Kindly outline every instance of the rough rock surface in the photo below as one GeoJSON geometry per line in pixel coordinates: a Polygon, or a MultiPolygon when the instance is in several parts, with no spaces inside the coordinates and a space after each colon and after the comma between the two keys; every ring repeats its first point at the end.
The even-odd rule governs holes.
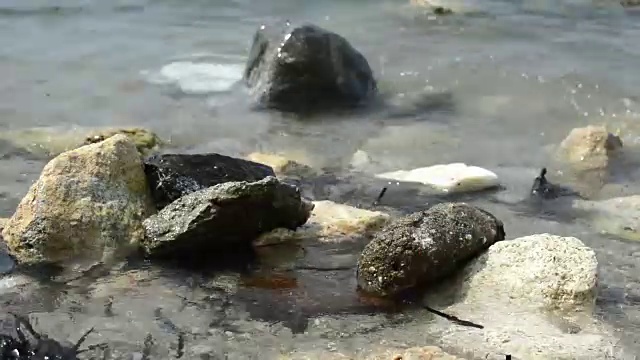
{"type": "Polygon", "coordinates": [[[152,192],[156,206],[160,209],[183,196],[221,183],[237,181],[257,181],[269,176],[276,176],[272,168],[268,166],[254,162],[218,154],[213,153],[209,154],[163,154],[153,156],[145,160],[145,170],[152,192]]]}
{"type": "Polygon", "coordinates": [[[466,328],[452,326],[439,337],[439,345],[473,353],[477,357],[507,353],[518,359],[585,359],[624,358],[611,356],[616,346],[617,340],[609,326],[592,317],[596,294],[597,272],[597,262],[594,251],[575,238],[544,234],[537,234],[511,240],[498,242],[490,247],[488,251],[472,261],[460,274],[430,290],[423,301],[446,313],[484,325],[485,329],[481,331],[470,331],[466,328]]]}
{"type": "Polygon", "coordinates": [[[319,241],[341,241],[352,238],[370,235],[387,224],[390,219],[389,215],[382,212],[356,208],[348,205],[340,204],[326,200],[313,202],[314,207],[308,222],[296,230],[278,229],[260,236],[254,243],[256,245],[271,245],[294,240],[307,239],[316,239],[319,241]]]}
{"type": "Polygon", "coordinates": [[[304,224],[310,215],[313,205],[301,198],[298,188],[280,182],[274,177],[268,177],[256,182],[228,182],[191,193],[175,201],[144,222],[147,238],[144,242],[144,248],[149,255],[162,257],[186,254],[196,254],[212,249],[248,245],[261,234],[277,228],[295,229],[304,224]]]}
{"type": "Polygon", "coordinates": [[[573,129],[560,145],[559,155],[574,166],[579,170],[584,170],[605,169],[609,165],[610,157],[617,151],[622,148],[622,142],[619,137],[608,132],[605,126],[600,126],[590,125],[583,128],[577,128],[573,129]]]}
{"type": "Polygon", "coordinates": [[[436,205],[425,211],[417,212],[395,221],[383,228],[364,249],[358,262],[358,284],[364,291],[381,296],[391,296],[415,286],[434,282],[453,273],[463,264],[496,242],[504,239],[505,234],[502,222],[486,211],[464,203],[444,203],[436,205]]]}
{"type": "Polygon", "coordinates": [[[33,184],[2,232],[12,254],[22,263],[46,262],[61,262],[76,257],[86,260],[99,260],[117,250],[128,248],[127,244],[134,244],[143,238],[142,220],[154,212],[153,205],[140,156],[134,143],[126,135],[117,135],[99,143],[85,146],[63,153],[52,160],[45,166],[38,181],[33,184]]]}
{"type": "Polygon", "coordinates": [[[301,112],[358,107],[370,99],[377,93],[377,85],[368,62],[363,55],[350,45],[346,39],[339,35],[312,24],[304,24],[299,26],[290,26],[282,30],[277,27],[263,26],[256,32],[245,70],[244,79],[261,106],[284,111],[301,112]]]}
{"type": "Polygon", "coordinates": [[[619,197],[598,201],[588,201],[578,200],[573,203],[573,208],[588,211],[591,217],[590,223],[597,231],[622,238],[627,240],[640,241],[640,195],[632,195],[634,196],[619,197]]]}
{"type": "Polygon", "coordinates": [[[580,306],[591,308],[595,302],[598,264],[594,251],[575,237],[563,237],[547,234],[539,234],[496,243],[467,267],[464,285],[466,289],[466,297],[485,296],[488,288],[493,296],[501,296],[507,301],[533,304],[553,308],[565,309],[580,306]]]}

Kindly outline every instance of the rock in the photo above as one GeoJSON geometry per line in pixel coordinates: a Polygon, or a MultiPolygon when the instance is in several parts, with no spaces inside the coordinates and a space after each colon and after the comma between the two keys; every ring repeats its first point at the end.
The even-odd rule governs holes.
{"type": "Polygon", "coordinates": [[[594,251],[578,239],[573,237],[564,237],[547,234],[538,234],[507,241],[501,241],[491,246],[488,251],[473,261],[465,271],[464,296],[471,299],[488,295],[500,298],[504,301],[556,309],[573,309],[578,306],[588,308],[594,307],[596,292],[598,263],[594,251]]]}
{"type": "Polygon", "coordinates": [[[350,45],[346,39],[339,35],[312,24],[305,24],[298,26],[289,26],[282,31],[263,25],[255,34],[244,75],[244,81],[261,106],[278,110],[296,112],[325,111],[333,109],[357,107],[369,101],[377,92],[377,86],[371,68],[363,55],[350,45]]]}
{"type": "Polygon", "coordinates": [[[102,142],[65,152],[50,161],[44,168],[39,179],[33,184],[2,232],[11,253],[22,263],[51,262],[65,262],[73,258],[88,260],[100,260],[116,251],[128,249],[130,244],[136,244],[143,236],[142,220],[154,212],[153,205],[140,156],[134,143],[126,135],[116,135],[102,142]]]}
{"type": "Polygon", "coordinates": [[[403,170],[378,174],[375,176],[379,178],[407,182],[421,183],[433,187],[438,190],[448,193],[472,192],[492,188],[499,185],[498,176],[491,171],[475,166],[468,166],[463,163],[453,163],[451,164],[437,165],[405,171],[403,170]]]}
{"type": "Polygon", "coordinates": [[[370,235],[384,226],[390,219],[389,215],[381,212],[355,208],[347,205],[339,204],[326,200],[313,202],[313,209],[310,217],[307,223],[294,231],[286,229],[277,229],[271,232],[264,234],[253,243],[258,246],[271,245],[289,241],[305,239],[316,239],[320,241],[342,241],[346,239],[366,236],[370,235]]]}
{"type": "MultiPolygon", "coordinates": [[[[579,359],[604,358],[615,348],[618,341],[611,327],[593,318],[598,276],[598,264],[594,251],[578,239],[547,234],[537,234],[506,241],[497,242],[484,253],[472,261],[456,276],[432,289],[426,294],[424,302],[448,314],[485,325],[485,329],[481,331],[471,331],[465,327],[448,326],[446,331],[441,333],[439,345],[449,348],[463,349],[482,359],[484,355],[509,354],[518,359],[579,359]]],[[[447,320],[437,319],[445,325],[447,320]]]]}
{"type": "Polygon", "coordinates": [[[116,128],[92,129],[81,127],[75,127],[71,129],[67,129],[51,127],[36,127],[38,128],[20,129],[7,131],[0,134],[0,141],[5,141],[13,145],[16,149],[25,151],[32,155],[47,158],[58,155],[63,152],[71,150],[87,144],[98,142],[118,133],[124,134],[132,138],[139,150],[144,153],[157,149],[163,142],[153,133],[149,131],[138,127],[126,128],[116,128]]]}
{"type": "Polygon", "coordinates": [[[590,125],[583,128],[577,128],[573,129],[560,145],[559,155],[572,165],[578,170],[607,169],[611,156],[622,148],[622,142],[619,137],[608,132],[605,126],[600,126],[590,125]]]}
{"type": "Polygon", "coordinates": [[[272,168],[275,174],[285,176],[305,176],[314,175],[316,172],[309,166],[287,158],[287,157],[279,155],[254,152],[247,156],[247,160],[266,165],[272,168]]]}
{"type": "Polygon", "coordinates": [[[143,128],[134,127],[132,128],[124,128],[106,129],[95,131],[87,135],[85,140],[85,144],[90,144],[102,141],[117,134],[123,134],[131,138],[131,139],[135,144],[139,152],[144,155],[148,154],[159,149],[163,142],[156,134],[143,128]]]}
{"type": "Polygon", "coordinates": [[[417,212],[395,221],[383,228],[364,249],[358,262],[358,285],[366,292],[380,296],[391,296],[418,285],[430,284],[452,274],[464,263],[480,253],[496,242],[504,239],[505,234],[502,222],[486,211],[464,203],[445,203],[436,205],[425,211],[417,212]]]}
{"type": "Polygon", "coordinates": [[[157,207],[161,209],[170,203],[190,193],[223,183],[237,181],[257,181],[269,176],[275,176],[274,171],[268,166],[254,162],[218,154],[212,153],[208,154],[163,154],[153,156],[145,160],[145,172],[152,190],[152,194],[157,207]]]}
{"type": "Polygon", "coordinates": [[[173,256],[180,254],[202,254],[211,249],[219,249],[232,246],[241,247],[249,244],[261,234],[279,228],[294,230],[304,224],[309,218],[313,205],[302,199],[297,188],[280,182],[274,177],[270,176],[256,182],[228,182],[191,193],[178,199],[144,222],[147,238],[144,242],[144,248],[149,255],[158,257],[173,256]]]}
{"type": "Polygon", "coordinates": [[[574,209],[584,210],[590,213],[589,224],[598,231],[605,234],[616,236],[623,239],[634,241],[640,241],[640,201],[640,195],[635,195],[631,196],[611,198],[606,200],[596,201],[577,200],[573,204],[574,209]]]}

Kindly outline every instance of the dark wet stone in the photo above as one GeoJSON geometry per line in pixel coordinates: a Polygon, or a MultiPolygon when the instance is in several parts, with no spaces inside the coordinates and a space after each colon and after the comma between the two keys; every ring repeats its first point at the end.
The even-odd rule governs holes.
{"type": "Polygon", "coordinates": [[[563,196],[579,195],[577,192],[569,188],[551,183],[546,179],[547,169],[543,168],[539,176],[535,178],[532,186],[530,194],[532,198],[541,199],[554,199],[563,196]]]}
{"type": "Polygon", "coordinates": [[[144,160],[145,170],[156,206],[160,209],[183,196],[221,183],[236,181],[257,181],[269,176],[275,176],[273,169],[267,165],[213,153],[208,154],[169,154],[155,155],[144,160]]]}
{"type": "Polygon", "coordinates": [[[265,107],[285,111],[302,113],[334,109],[358,107],[372,98],[377,93],[377,86],[371,69],[365,57],[359,52],[342,36],[312,24],[305,24],[298,26],[289,26],[284,29],[263,26],[256,32],[245,70],[244,79],[247,85],[257,97],[258,104],[265,107]]]}
{"type": "Polygon", "coordinates": [[[274,177],[268,177],[256,182],[228,182],[191,193],[175,201],[164,208],[157,214],[145,220],[146,237],[143,246],[148,255],[155,257],[183,258],[196,257],[200,254],[211,255],[205,251],[227,248],[247,246],[261,234],[279,228],[294,230],[305,223],[309,218],[313,205],[301,197],[298,188],[280,182],[274,177]]]}
{"type": "Polygon", "coordinates": [[[84,341],[84,337],[76,344],[63,344],[53,339],[38,333],[34,330],[29,320],[25,317],[12,314],[0,314],[0,359],[31,359],[76,360],[80,344],[84,341]]]}
{"type": "Polygon", "coordinates": [[[361,289],[369,293],[380,296],[392,296],[420,285],[427,285],[452,274],[470,259],[475,257],[496,242],[505,239],[505,234],[502,222],[488,212],[465,203],[442,203],[434,206],[427,210],[414,213],[393,222],[382,229],[364,249],[358,262],[358,284],[361,289]]]}

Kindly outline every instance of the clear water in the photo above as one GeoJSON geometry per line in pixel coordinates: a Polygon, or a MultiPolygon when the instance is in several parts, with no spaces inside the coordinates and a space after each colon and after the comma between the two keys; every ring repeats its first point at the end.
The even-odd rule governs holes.
{"type": "MultiPolygon", "coordinates": [[[[459,2],[465,14],[435,19],[401,1],[264,0],[35,1],[1,0],[0,9],[0,131],[41,127],[60,128],[139,125],[154,130],[180,152],[220,152],[238,156],[255,150],[301,152],[316,166],[347,164],[356,150],[363,149],[378,163],[373,170],[385,171],[461,160],[496,171],[508,187],[497,198],[478,195],[466,199],[487,208],[503,220],[509,237],[545,232],[578,237],[596,250],[601,267],[598,315],[618,329],[626,347],[640,354],[640,346],[635,335],[640,329],[640,271],[637,265],[640,245],[602,237],[584,223],[522,216],[508,204],[523,198],[540,167],[548,165],[548,146],[559,143],[573,127],[602,122],[626,129],[623,139],[633,157],[636,137],[640,135],[639,70],[640,11],[623,9],[614,2],[466,0],[459,2]],[[409,107],[409,117],[391,118],[383,112],[345,118],[324,118],[301,124],[276,114],[250,112],[241,92],[230,88],[240,75],[254,30],[264,22],[288,20],[313,22],[343,35],[368,58],[390,103],[406,107],[406,99],[427,92],[451,92],[453,106],[444,112],[409,107]]],[[[173,330],[160,327],[148,299],[171,314],[173,322],[216,349],[214,353],[230,353],[231,358],[258,358],[258,346],[266,357],[282,352],[331,348],[339,333],[346,334],[339,342],[342,351],[358,349],[383,339],[417,344],[426,341],[405,323],[420,315],[407,311],[390,319],[381,314],[369,316],[367,308],[356,304],[352,271],[286,270],[298,277],[296,288],[278,291],[241,288],[230,302],[243,307],[226,306],[216,286],[227,281],[230,287],[238,286],[237,272],[228,272],[225,278],[152,270],[136,270],[135,275],[114,275],[127,291],[100,285],[102,281],[86,280],[62,289],[44,284],[20,295],[3,296],[3,307],[36,313],[41,327],[75,340],[91,324],[98,326],[104,339],[123,351],[136,350],[147,332],[154,333],[168,350],[173,330]],[[317,325],[304,336],[291,334],[306,318],[316,321],[323,314],[334,314],[331,326],[317,325]],[[114,296],[114,317],[104,317],[104,300],[114,296]]],[[[45,163],[26,157],[0,157],[0,216],[9,216],[45,163]]],[[[330,261],[352,265],[358,246],[351,249],[319,248],[297,256],[305,261],[330,261]]],[[[640,173],[630,167],[619,180],[622,194],[637,193],[640,173]]],[[[425,199],[401,199],[389,200],[412,208],[425,199]]],[[[336,185],[335,199],[340,200],[351,185],[336,185]]],[[[276,259],[268,268],[285,266],[291,259],[276,259]]],[[[298,250],[281,251],[295,259],[298,250]]]]}

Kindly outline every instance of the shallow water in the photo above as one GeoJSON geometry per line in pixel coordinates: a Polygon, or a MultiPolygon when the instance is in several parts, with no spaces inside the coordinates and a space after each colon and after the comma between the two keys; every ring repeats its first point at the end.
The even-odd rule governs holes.
{"type": "MultiPolygon", "coordinates": [[[[408,6],[405,1],[249,0],[25,1],[7,0],[0,2],[0,73],[0,131],[46,126],[58,128],[141,125],[172,141],[173,149],[190,153],[212,151],[238,156],[256,150],[301,153],[315,166],[346,167],[356,149],[365,150],[375,162],[366,171],[386,171],[458,161],[492,169],[500,175],[506,189],[498,193],[477,194],[463,198],[490,210],[505,222],[508,238],[542,232],[576,236],[595,249],[601,266],[598,315],[617,328],[630,352],[640,353],[640,343],[635,335],[640,329],[640,273],[637,263],[640,245],[602,237],[584,221],[558,216],[535,216],[512,205],[525,197],[532,180],[549,161],[548,146],[558,144],[572,128],[602,121],[623,129],[623,140],[632,157],[640,132],[640,72],[636,71],[640,55],[640,12],[621,9],[615,2],[466,0],[457,2],[466,14],[435,18],[408,6]],[[343,118],[327,117],[301,123],[274,113],[254,113],[233,83],[239,79],[253,33],[261,23],[287,20],[312,22],[342,34],[367,57],[389,102],[405,109],[403,117],[392,117],[387,110],[343,118]],[[432,106],[409,106],[411,98],[443,92],[451,94],[451,104],[436,109],[432,106]]],[[[150,298],[181,328],[203,343],[205,337],[211,353],[228,353],[231,358],[256,358],[259,345],[264,359],[281,352],[323,350],[354,351],[384,339],[389,343],[425,344],[438,339],[425,339],[416,328],[428,315],[410,310],[389,317],[357,301],[352,270],[324,271],[282,266],[295,260],[279,259],[274,266],[285,289],[235,288],[242,283],[237,271],[208,276],[152,270],[131,270],[137,278],[115,290],[90,281],[62,288],[44,284],[32,294],[2,296],[3,307],[35,312],[43,328],[74,340],[91,324],[96,324],[105,338],[121,351],[137,351],[147,331],[169,344],[175,331],[161,326],[148,303],[150,298]],[[113,316],[104,318],[104,300],[114,295],[113,316]],[[218,289],[226,281],[230,289],[218,289]],[[307,329],[303,336],[292,334],[307,329]]],[[[10,216],[31,182],[36,179],[45,162],[0,146],[0,216],[10,216]]],[[[323,184],[317,195],[358,204],[373,200],[379,189],[379,182],[323,184]]],[[[310,248],[295,261],[329,261],[331,266],[354,264],[359,244],[350,249],[310,248]]],[[[385,203],[405,212],[434,202],[433,198],[410,196],[391,189],[385,203]]],[[[639,171],[627,167],[619,179],[622,195],[638,192],[639,171]]]]}

